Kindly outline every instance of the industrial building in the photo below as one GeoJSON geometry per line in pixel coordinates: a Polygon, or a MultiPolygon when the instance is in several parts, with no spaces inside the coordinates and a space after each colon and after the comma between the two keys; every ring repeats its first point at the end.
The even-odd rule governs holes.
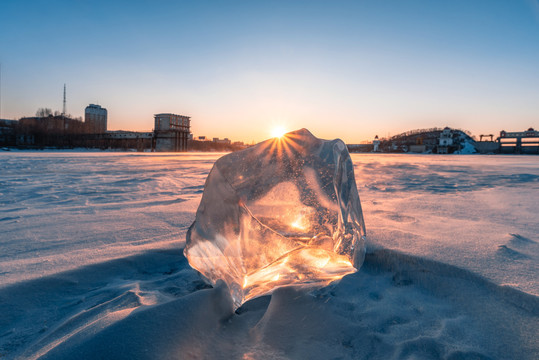
{"type": "Polygon", "coordinates": [[[497,140],[500,152],[503,153],[532,154],[539,154],[539,131],[534,130],[533,128],[529,128],[529,129],[525,131],[515,132],[507,132],[503,130],[500,133],[500,135],[497,140]]]}
{"type": "Polygon", "coordinates": [[[65,115],[55,115],[28,117],[22,118],[18,121],[4,120],[0,121],[0,146],[15,146],[23,148],[33,148],[56,147],[64,148],[83,147],[107,149],[111,148],[126,149],[135,149],[139,151],[167,151],[174,152],[187,150],[190,137],[190,117],[169,113],[155,114],[155,130],[151,132],[117,131],[107,131],[107,109],[95,104],[91,104],[85,108],[85,120],[71,118],[65,115]]]}
{"type": "Polygon", "coordinates": [[[154,114],[154,147],[155,151],[186,151],[188,146],[188,142],[190,134],[190,117],[186,116],[168,113],[154,114]]]}
{"type": "MultiPolygon", "coordinates": [[[[35,117],[24,117],[18,120],[0,119],[0,146],[15,146],[21,148],[34,148],[57,147],[63,148],[84,147],[106,149],[110,148],[133,149],[140,151],[186,151],[192,138],[190,131],[190,117],[169,113],[162,113],[154,115],[154,130],[150,132],[118,131],[107,131],[107,109],[95,104],[90,104],[85,108],[84,121],[80,118],[75,119],[66,113],[66,86],[64,83],[63,94],[63,113],[55,112],[53,116],[51,109],[39,109],[35,117]]],[[[225,145],[230,146],[231,140],[225,139],[225,145]]]]}

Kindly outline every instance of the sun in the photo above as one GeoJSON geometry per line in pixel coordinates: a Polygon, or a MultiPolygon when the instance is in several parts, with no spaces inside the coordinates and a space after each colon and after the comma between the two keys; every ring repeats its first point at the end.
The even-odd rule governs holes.
{"type": "Polygon", "coordinates": [[[273,128],[271,132],[271,136],[275,138],[279,138],[283,137],[286,133],[287,132],[285,128],[281,126],[279,126],[274,128],[273,128]]]}

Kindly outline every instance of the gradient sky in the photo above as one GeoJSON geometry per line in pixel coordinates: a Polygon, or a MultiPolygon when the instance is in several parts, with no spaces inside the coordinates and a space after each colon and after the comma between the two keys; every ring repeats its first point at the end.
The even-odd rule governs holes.
{"type": "Polygon", "coordinates": [[[33,116],[40,106],[62,111],[63,84],[67,83],[67,113],[81,117],[87,104],[97,103],[108,109],[108,130],[152,130],[154,113],[170,112],[192,116],[192,131],[195,136],[223,137],[250,142],[268,138],[273,127],[281,125],[290,130],[305,127],[321,138],[343,138],[348,144],[419,128],[451,126],[468,130],[477,135],[539,127],[539,2],[535,0],[464,0],[264,1],[108,1],[0,0],[1,119],[33,116]]]}

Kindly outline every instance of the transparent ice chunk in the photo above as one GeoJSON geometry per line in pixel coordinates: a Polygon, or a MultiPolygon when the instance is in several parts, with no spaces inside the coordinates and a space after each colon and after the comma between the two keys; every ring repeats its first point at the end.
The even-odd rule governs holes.
{"type": "Polygon", "coordinates": [[[362,265],[365,253],[365,228],[351,160],[345,144],[339,139],[329,141],[316,138],[305,128],[277,138],[270,139],[242,151],[229,154],[217,160],[206,180],[204,192],[194,222],[188,230],[184,252],[191,266],[197,270],[214,286],[220,278],[227,284],[236,308],[249,299],[270,293],[277,287],[290,285],[323,286],[355,271],[362,265]]]}

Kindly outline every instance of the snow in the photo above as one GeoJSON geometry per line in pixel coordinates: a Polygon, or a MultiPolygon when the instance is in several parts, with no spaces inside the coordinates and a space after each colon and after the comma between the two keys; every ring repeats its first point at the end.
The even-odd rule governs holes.
{"type": "Polygon", "coordinates": [[[463,141],[463,144],[462,149],[455,151],[454,154],[472,154],[477,153],[475,146],[467,139],[463,141]]]}
{"type": "Polygon", "coordinates": [[[209,358],[236,359],[421,358],[474,359],[539,358],[539,260],[539,156],[427,155],[352,154],[367,232],[367,254],[361,270],[321,289],[308,292],[289,287],[247,302],[235,313],[225,283],[209,289],[182,255],[186,230],[194,219],[206,176],[220,154],[174,154],[31,152],[0,152],[0,357],[8,359],[127,358],[132,359],[209,358]]]}

